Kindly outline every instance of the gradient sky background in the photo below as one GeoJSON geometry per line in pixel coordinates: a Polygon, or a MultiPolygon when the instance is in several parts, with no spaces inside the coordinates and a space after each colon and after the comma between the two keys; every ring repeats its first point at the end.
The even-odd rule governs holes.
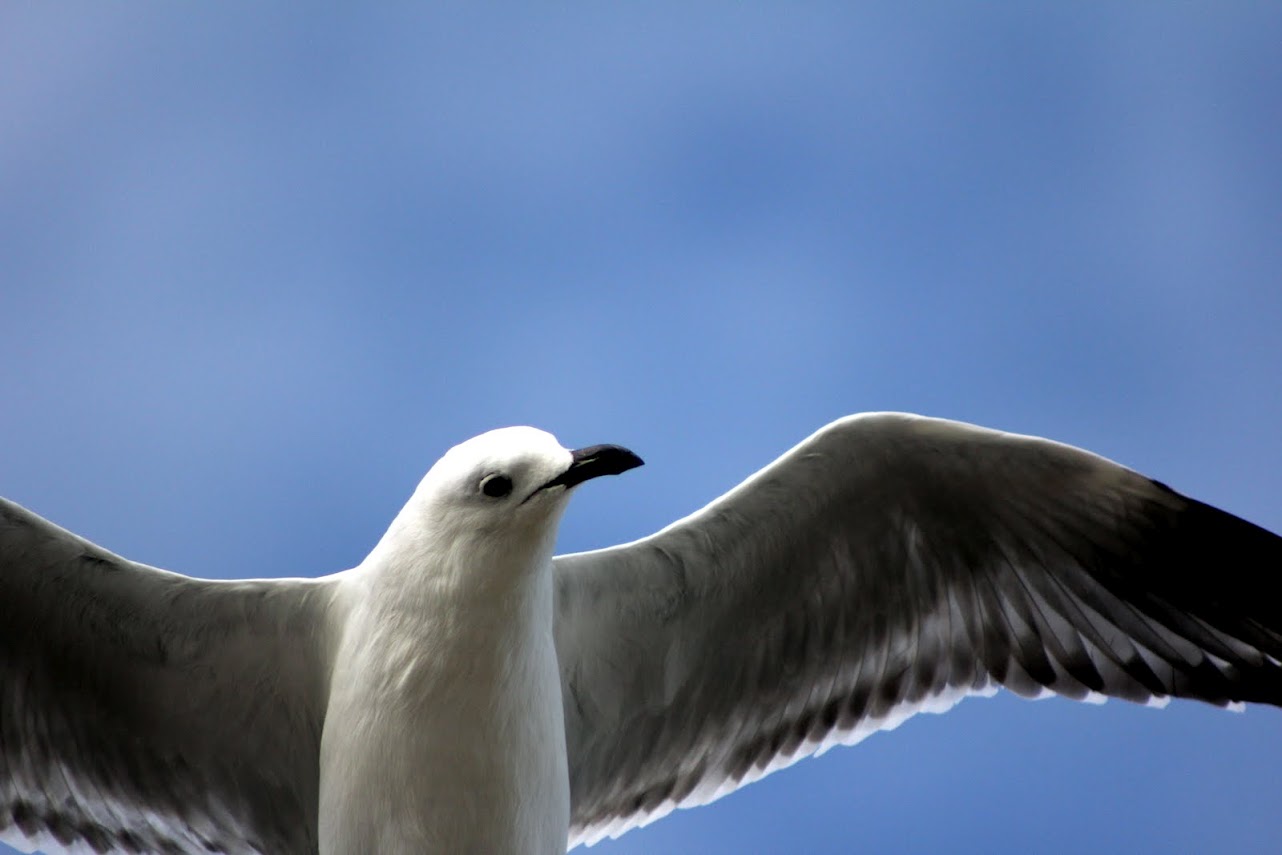
{"type": "MultiPolygon", "coordinates": [[[[154,4],[7,4],[0,14],[0,412],[0,492],[126,556],[200,576],[318,575],[358,563],[429,465],[450,445],[489,428],[526,422],[555,432],[567,446],[616,441],[639,451],[649,466],[580,491],[565,520],[559,549],[577,551],[642,536],[712,499],[827,421],[850,412],[894,408],[962,419],[1081,444],[1273,529],[1282,529],[1282,6],[1275,4],[909,4],[493,4],[453,10],[154,4]]],[[[1277,852],[1282,714],[1260,707],[1239,715],[1179,702],[1160,712],[1113,702],[1103,706],[979,699],[781,773],[707,808],[680,812],[593,853],[888,852],[1277,852]]]]}

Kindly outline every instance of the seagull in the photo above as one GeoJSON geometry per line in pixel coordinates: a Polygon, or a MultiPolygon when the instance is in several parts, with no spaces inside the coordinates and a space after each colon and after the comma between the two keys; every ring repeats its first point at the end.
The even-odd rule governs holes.
{"type": "Polygon", "coordinates": [[[1026,697],[1116,698],[1159,705],[1176,696],[1223,706],[1282,703],[1282,538],[1094,454],[1052,441],[909,414],[870,413],[833,421],[712,504],[640,541],[554,558],[556,530],[571,493],[584,481],[641,466],[640,457],[614,444],[567,450],[550,434],[526,426],[492,431],[451,448],[429,471],[369,555],[356,568],[316,579],[205,581],[135,563],[101,548],[8,501],[0,500],[0,838],[26,851],[154,853],[555,853],[648,823],[677,808],[704,804],[797,760],[1001,687],[1026,697]]]}

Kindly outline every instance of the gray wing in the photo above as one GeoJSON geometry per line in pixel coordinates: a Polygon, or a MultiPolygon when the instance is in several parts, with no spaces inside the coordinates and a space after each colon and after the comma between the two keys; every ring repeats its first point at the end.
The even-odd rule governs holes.
{"type": "Polygon", "coordinates": [[[140,852],[315,853],[319,750],[326,692],[323,641],[329,583],[303,580],[216,582],[193,579],[127,561],[56,526],[13,503],[0,499],[0,838],[18,848],[86,852],[140,852]]]}
{"type": "Polygon", "coordinates": [[[999,685],[1026,696],[1056,693],[1075,698],[1114,696],[1145,703],[1183,696],[1222,705],[1245,701],[1282,704],[1282,538],[1101,458],[1061,444],[939,420],[896,414],[868,414],[833,422],[709,507],[648,538],[609,549],[556,558],[557,648],[561,663],[572,796],[572,844],[613,836],[682,807],[708,801],[803,757],[893,726],[918,711],[943,711],[967,694],[994,692],[999,685]]]}

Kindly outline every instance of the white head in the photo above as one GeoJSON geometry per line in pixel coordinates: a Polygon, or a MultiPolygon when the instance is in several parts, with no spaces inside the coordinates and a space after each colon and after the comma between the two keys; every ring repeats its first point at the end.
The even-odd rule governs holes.
{"type": "Polygon", "coordinates": [[[385,537],[427,559],[420,546],[430,548],[432,557],[443,558],[442,553],[483,557],[493,562],[495,555],[511,554],[515,557],[537,551],[551,552],[558,522],[571,490],[582,482],[605,474],[617,474],[643,464],[639,457],[620,446],[602,445],[572,451],[563,448],[551,434],[531,427],[509,427],[488,432],[451,448],[427,473],[385,537]]]}

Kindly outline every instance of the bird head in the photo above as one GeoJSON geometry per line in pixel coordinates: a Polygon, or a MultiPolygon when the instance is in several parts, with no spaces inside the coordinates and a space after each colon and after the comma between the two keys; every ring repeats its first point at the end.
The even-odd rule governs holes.
{"type": "Polygon", "coordinates": [[[572,490],[585,481],[605,475],[618,474],[643,464],[636,454],[617,445],[597,445],[575,450],[565,449],[550,433],[530,427],[511,427],[493,430],[454,446],[430,469],[384,539],[394,535],[399,546],[415,546],[414,552],[450,557],[449,553],[464,553],[475,557],[516,556],[545,552],[550,556],[558,523],[572,490]]]}

